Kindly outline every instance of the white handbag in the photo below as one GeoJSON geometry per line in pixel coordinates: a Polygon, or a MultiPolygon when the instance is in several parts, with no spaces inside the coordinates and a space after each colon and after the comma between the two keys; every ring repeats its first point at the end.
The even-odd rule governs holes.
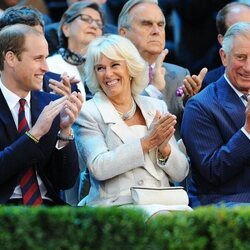
{"type": "Polygon", "coordinates": [[[142,187],[130,187],[133,204],[138,205],[148,205],[152,204],[169,205],[183,205],[188,206],[189,201],[187,193],[181,186],[177,186],[179,187],[164,187],[160,188],[142,187]]]}

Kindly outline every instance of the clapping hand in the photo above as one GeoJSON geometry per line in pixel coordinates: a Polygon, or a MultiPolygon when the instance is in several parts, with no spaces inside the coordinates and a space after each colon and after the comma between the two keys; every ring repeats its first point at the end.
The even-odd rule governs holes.
{"type": "Polygon", "coordinates": [[[31,134],[38,140],[44,135],[48,133],[55,118],[61,111],[66,103],[67,99],[67,97],[65,96],[63,97],[58,99],[54,101],[51,101],[48,105],[44,107],[43,111],[42,111],[33,127],[30,129],[29,133],[31,134]]]}
{"type": "Polygon", "coordinates": [[[43,136],[48,133],[55,118],[59,113],[61,118],[60,122],[60,126],[61,130],[60,131],[62,135],[69,135],[71,131],[71,126],[75,121],[79,114],[83,103],[83,96],[79,93],[73,92],[71,95],[62,97],[54,101],[52,101],[46,106],[44,108],[33,127],[30,129],[29,133],[35,137],[38,140],[43,136]]]}
{"type": "Polygon", "coordinates": [[[61,81],[57,81],[53,79],[50,79],[49,82],[49,86],[52,90],[52,93],[59,94],[57,95],[67,96],[71,94],[71,84],[76,84],[80,82],[80,81],[73,76],[74,77],[69,77],[65,71],[61,76],[61,81]]]}
{"type": "Polygon", "coordinates": [[[169,113],[162,116],[158,110],[156,113],[153,121],[146,136],[141,139],[141,141],[142,147],[144,152],[147,152],[154,148],[158,147],[162,154],[164,156],[168,155],[170,152],[169,140],[173,135],[175,131],[174,127],[176,123],[176,116],[173,115],[169,113]]]}
{"type": "Polygon", "coordinates": [[[66,101],[64,106],[60,113],[61,121],[60,123],[61,133],[63,133],[63,130],[70,128],[71,128],[71,126],[76,120],[80,112],[83,102],[83,96],[80,94],[82,93],[73,92],[73,93],[69,95],[67,100],[66,101]]]}

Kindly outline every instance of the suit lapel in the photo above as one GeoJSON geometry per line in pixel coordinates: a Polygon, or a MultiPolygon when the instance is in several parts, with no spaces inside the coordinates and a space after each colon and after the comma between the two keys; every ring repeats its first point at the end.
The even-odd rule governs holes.
{"type": "Polygon", "coordinates": [[[5,99],[2,93],[2,92],[0,88],[0,109],[1,107],[0,115],[0,119],[3,123],[7,132],[8,135],[11,141],[13,141],[17,138],[18,134],[16,126],[12,116],[11,112],[5,99]]]}
{"type": "MultiPolygon", "coordinates": [[[[112,104],[109,100],[104,93],[99,92],[97,93],[96,93],[93,99],[103,119],[104,123],[108,123],[112,124],[110,127],[124,143],[130,141],[135,138],[133,134],[130,130],[126,123],[122,120],[112,104]]],[[[153,120],[154,116],[154,114],[150,108],[145,100],[140,96],[136,96],[135,101],[141,110],[142,113],[145,119],[147,127],[149,128],[153,120]]]]}
{"type": "Polygon", "coordinates": [[[119,116],[119,115],[112,104],[109,100],[104,93],[99,92],[98,91],[93,98],[94,101],[103,119],[104,123],[109,124],[111,129],[124,143],[130,141],[133,136],[132,132],[131,132],[126,124],[119,116]]]}
{"type": "Polygon", "coordinates": [[[145,120],[147,128],[149,128],[150,127],[155,115],[155,110],[153,109],[152,108],[149,101],[145,99],[148,97],[144,97],[142,96],[138,95],[134,97],[136,103],[140,109],[145,120]]]}
{"type": "Polygon", "coordinates": [[[233,123],[237,128],[239,128],[244,125],[245,119],[245,106],[239,97],[227,82],[225,78],[221,77],[217,82],[215,85],[216,87],[215,92],[216,90],[218,101],[222,104],[222,108],[227,112],[233,123]]]}

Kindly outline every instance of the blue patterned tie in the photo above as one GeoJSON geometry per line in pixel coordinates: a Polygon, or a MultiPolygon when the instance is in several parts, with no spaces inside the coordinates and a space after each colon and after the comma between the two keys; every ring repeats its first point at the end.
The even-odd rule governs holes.
{"type": "Polygon", "coordinates": [[[243,94],[241,97],[246,101],[248,102],[248,98],[249,94],[243,94]]]}
{"type": "MultiPolygon", "coordinates": [[[[31,167],[26,170],[23,173],[21,177],[20,183],[20,187],[22,192],[23,200],[23,204],[26,205],[30,205],[34,206],[42,204],[42,198],[41,196],[39,187],[34,167],[31,167]]],[[[29,128],[25,115],[25,104],[26,100],[25,99],[21,99],[19,100],[20,106],[18,114],[18,133],[20,134],[24,134],[29,128]]]]}

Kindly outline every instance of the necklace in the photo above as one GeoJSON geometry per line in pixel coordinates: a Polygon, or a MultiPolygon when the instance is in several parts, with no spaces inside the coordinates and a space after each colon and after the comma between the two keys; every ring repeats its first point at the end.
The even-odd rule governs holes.
{"type": "Polygon", "coordinates": [[[117,109],[117,111],[119,115],[124,121],[127,120],[131,119],[134,115],[136,111],[136,104],[133,98],[132,97],[132,102],[131,109],[127,112],[123,112],[125,113],[119,112],[117,109]]]}

